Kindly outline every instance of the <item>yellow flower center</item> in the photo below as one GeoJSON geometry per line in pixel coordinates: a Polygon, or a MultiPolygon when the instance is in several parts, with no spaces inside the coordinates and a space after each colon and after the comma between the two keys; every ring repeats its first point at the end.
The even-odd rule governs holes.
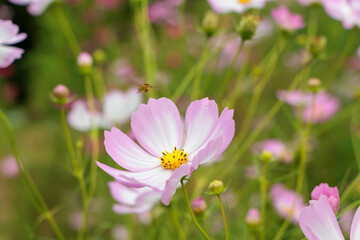
{"type": "Polygon", "coordinates": [[[163,156],[159,158],[161,160],[161,164],[164,169],[171,169],[172,171],[176,169],[187,162],[188,160],[188,154],[184,152],[184,149],[180,150],[175,146],[173,152],[166,152],[168,151],[162,152],[162,154],[163,156]]]}
{"type": "Polygon", "coordinates": [[[239,3],[244,4],[248,3],[252,0],[238,0],[239,3]]]}

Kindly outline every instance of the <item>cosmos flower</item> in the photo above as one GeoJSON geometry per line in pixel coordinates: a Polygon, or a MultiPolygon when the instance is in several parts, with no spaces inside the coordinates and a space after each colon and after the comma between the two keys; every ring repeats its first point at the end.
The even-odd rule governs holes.
{"type": "Polygon", "coordinates": [[[218,13],[226,13],[233,12],[242,13],[249,9],[253,8],[260,9],[264,7],[266,3],[267,2],[272,0],[208,0],[208,2],[214,11],[218,13]]]}
{"type": "Polygon", "coordinates": [[[302,196],[298,195],[293,191],[286,188],[284,185],[280,184],[275,184],[271,189],[270,194],[273,206],[274,206],[277,212],[282,218],[287,219],[289,216],[294,224],[299,224],[299,216],[302,208],[305,207],[304,202],[302,196]]]}
{"type": "Polygon", "coordinates": [[[46,9],[54,0],[8,0],[12,3],[18,5],[27,5],[28,7],[28,11],[31,15],[38,16],[42,14],[46,9]]]}
{"type": "Polygon", "coordinates": [[[291,12],[289,10],[286,6],[282,5],[284,6],[279,6],[279,7],[272,10],[271,13],[272,16],[275,21],[280,28],[286,31],[292,31],[304,28],[305,24],[302,15],[298,14],[294,14],[291,12]]]}
{"type": "Polygon", "coordinates": [[[268,139],[254,145],[252,149],[254,153],[260,154],[264,151],[267,151],[271,153],[273,158],[277,159],[286,163],[287,163],[291,162],[293,158],[293,154],[286,145],[285,143],[277,139],[268,139]]]}
{"type": "Polygon", "coordinates": [[[192,102],[187,109],[185,119],[185,138],[183,134],[183,127],[179,112],[175,104],[169,98],[151,99],[145,104],[141,104],[136,112],[131,114],[131,128],[141,147],[120,130],[114,127],[109,131],[105,131],[105,147],[107,152],[116,163],[127,170],[119,170],[97,162],[98,166],[121,183],[128,186],[137,188],[148,187],[160,193],[163,204],[168,205],[177,188],[180,184],[180,180],[185,176],[190,177],[192,172],[197,169],[199,165],[217,157],[228,147],[234,135],[235,125],[233,118],[233,110],[225,108],[219,117],[217,103],[207,98],[192,102]]]}
{"type": "Polygon", "coordinates": [[[148,9],[149,21],[152,23],[171,25],[178,25],[179,19],[179,13],[177,7],[183,2],[180,0],[159,0],[150,4],[148,9]]]}
{"type": "MultiPolygon", "coordinates": [[[[321,196],[319,200],[309,206],[301,210],[300,217],[300,226],[304,234],[308,240],[345,240],[342,234],[334,212],[325,196],[321,196]]],[[[352,222],[350,234],[350,240],[356,240],[360,239],[360,208],[358,208],[352,222]]]]}
{"type": "Polygon", "coordinates": [[[12,22],[11,20],[0,20],[0,68],[5,68],[11,65],[16,59],[20,59],[24,51],[25,50],[15,47],[9,46],[7,45],[14,44],[15,44],[24,40],[27,36],[25,33],[19,33],[19,27],[13,23],[12,22]]]}
{"type": "Polygon", "coordinates": [[[356,26],[360,26],[360,2],[357,0],[322,0],[322,3],[327,14],[334,19],[341,21],[345,29],[350,29],[356,26]]]}
{"type": "Polygon", "coordinates": [[[112,90],[107,93],[104,97],[103,103],[101,111],[97,111],[93,113],[88,109],[87,103],[83,100],[78,100],[74,102],[70,111],[68,115],[68,121],[71,127],[79,131],[85,132],[90,130],[93,123],[96,128],[104,129],[108,129],[112,126],[118,124],[122,124],[126,123],[129,119],[132,112],[135,111],[141,102],[142,98],[141,94],[138,94],[136,89],[132,88],[127,91],[123,92],[119,90],[112,90]]]}
{"type": "Polygon", "coordinates": [[[330,186],[326,183],[321,183],[320,185],[315,187],[311,194],[311,201],[315,201],[319,200],[321,196],[325,196],[328,200],[330,205],[335,213],[337,213],[339,207],[339,203],[340,199],[338,189],[337,187],[328,187],[330,186]]]}
{"type": "Polygon", "coordinates": [[[332,117],[339,110],[340,106],[339,100],[326,92],[322,91],[314,95],[309,92],[303,92],[299,90],[295,90],[288,93],[285,91],[278,91],[278,98],[284,101],[290,105],[296,107],[296,109],[301,108],[301,117],[305,123],[311,121],[313,123],[321,123],[326,121],[332,117]]]}

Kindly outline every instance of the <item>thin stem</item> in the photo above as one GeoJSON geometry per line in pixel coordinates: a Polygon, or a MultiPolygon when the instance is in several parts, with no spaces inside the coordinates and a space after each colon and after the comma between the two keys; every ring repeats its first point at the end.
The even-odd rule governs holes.
{"type": "Polygon", "coordinates": [[[225,239],[228,240],[229,238],[229,233],[227,223],[226,217],[223,205],[221,198],[221,196],[219,195],[217,195],[219,202],[220,207],[222,214],[224,224],[225,234],[225,239]]]}
{"type": "Polygon", "coordinates": [[[62,9],[58,4],[55,8],[55,15],[60,26],[60,27],[64,34],[73,53],[76,58],[81,51],[81,50],[80,46],[73,31],[72,30],[70,25],[62,9]]]}
{"type": "Polygon", "coordinates": [[[206,63],[208,58],[209,42],[207,37],[203,50],[202,55],[200,59],[199,64],[197,71],[197,74],[193,83],[192,96],[192,100],[197,100],[200,94],[200,89],[201,81],[206,63]]]}
{"type": "Polygon", "coordinates": [[[189,212],[193,222],[194,222],[195,225],[199,230],[202,234],[205,239],[210,240],[210,238],[203,228],[200,225],[196,219],[194,212],[192,210],[190,201],[187,193],[186,190],[185,186],[182,178],[181,182],[182,188],[185,198],[188,209],[189,212]]]}
{"type": "Polygon", "coordinates": [[[233,58],[230,66],[223,81],[220,89],[219,92],[220,100],[225,93],[231,78],[233,70],[234,70],[235,65],[238,60],[240,54],[244,46],[245,41],[241,40],[241,42],[233,58]]]}
{"type": "Polygon", "coordinates": [[[93,78],[96,91],[98,99],[102,99],[103,97],[106,93],[106,88],[103,76],[103,72],[101,68],[101,66],[100,66],[96,68],[95,69],[93,72],[93,78]]]}
{"type": "Polygon", "coordinates": [[[360,180],[360,172],[350,184],[341,196],[340,200],[340,204],[344,202],[347,198],[352,191],[353,193],[353,190],[356,185],[360,180]]]}
{"type": "Polygon", "coordinates": [[[268,164],[269,163],[265,162],[262,171],[262,173],[259,180],[260,184],[261,200],[261,219],[260,238],[261,240],[265,240],[266,234],[265,236],[266,217],[266,211],[267,199],[267,195],[268,183],[266,175],[267,175],[267,170],[268,164]]]}
{"type": "Polygon", "coordinates": [[[175,208],[171,205],[170,206],[170,210],[171,218],[177,230],[179,235],[179,239],[182,240],[186,240],[184,233],[179,223],[177,213],[175,208]]]}

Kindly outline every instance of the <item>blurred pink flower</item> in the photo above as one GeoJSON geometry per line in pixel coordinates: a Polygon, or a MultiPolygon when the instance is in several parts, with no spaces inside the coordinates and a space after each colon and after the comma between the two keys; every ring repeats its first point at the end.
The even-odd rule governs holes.
{"type": "Polygon", "coordinates": [[[150,99],[147,104],[141,104],[136,112],[131,114],[131,127],[138,141],[142,148],[132,141],[128,136],[118,129],[113,127],[111,131],[105,131],[105,147],[108,154],[122,167],[129,171],[114,169],[97,161],[98,166],[121,183],[130,187],[149,187],[160,193],[163,204],[168,206],[183,176],[190,177],[192,172],[196,170],[198,166],[220,155],[227,147],[233,138],[235,127],[232,110],[225,108],[219,117],[217,103],[207,98],[192,102],[187,109],[185,120],[185,140],[183,145],[183,128],[179,112],[175,104],[168,98],[150,99]]]}
{"type": "Polygon", "coordinates": [[[138,214],[143,213],[152,209],[154,205],[158,203],[161,198],[161,192],[156,192],[152,189],[148,187],[138,188],[134,188],[128,187],[116,181],[108,182],[109,189],[110,187],[110,192],[112,196],[118,203],[114,204],[113,211],[119,214],[130,214],[134,213],[138,214]]]}
{"type": "Polygon", "coordinates": [[[298,14],[294,14],[291,12],[289,10],[284,4],[283,6],[279,6],[279,7],[272,10],[271,13],[272,16],[275,21],[280,28],[286,31],[291,31],[300,29],[305,27],[305,23],[304,23],[302,15],[298,14]]]}
{"type": "Polygon", "coordinates": [[[246,217],[245,222],[250,225],[256,225],[260,224],[261,220],[260,213],[258,209],[256,208],[252,208],[248,210],[246,217]]]}
{"type": "MultiPolygon", "coordinates": [[[[82,211],[77,211],[70,214],[69,218],[69,222],[72,229],[78,231],[81,227],[83,223],[83,216],[82,211]]],[[[89,224],[90,226],[94,224],[93,219],[90,214],[89,219],[89,224]]]]}
{"type": "MultiPolygon", "coordinates": [[[[301,229],[308,240],[345,240],[342,234],[334,212],[325,196],[321,196],[319,200],[312,204],[308,207],[303,208],[300,214],[300,225],[301,229]]],[[[358,208],[352,222],[350,234],[350,240],[356,240],[360,239],[360,208],[358,208]]]]}
{"type": "Polygon", "coordinates": [[[356,26],[360,27],[360,4],[359,0],[322,0],[322,3],[327,14],[334,19],[341,21],[344,27],[344,28],[348,29],[352,28],[356,26]]]}
{"type": "Polygon", "coordinates": [[[118,90],[112,90],[106,93],[103,100],[102,111],[98,111],[94,114],[90,111],[88,107],[86,102],[82,100],[78,100],[74,102],[70,111],[68,115],[68,121],[71,127],[79,131],[85,132],[91,130],[91,124],[94,124],[95,127],[103,129],[108,129],[117,124],[123,124],[127,122],[130,118],[131,113],[135,111],[141,102],[142,100],[142,95],[137,93],[137,89],[131,88],[125,92],[118,90]]]}
{"type": "Polygon", "coordinates": [[[208,2],[214,11],[218,13],[226,13],[233,12],[242,13],[249,9],[253,8],[260,9],[264,7],[266,3],[267,2],[272,0],[208,0],[208,2]]]}
{"type": "MultiPolygon", "coordinates": [[[[241,38],[235,35],[229,35],[225,36],[221,36],[217,38],[214,38],[214,41],[212,42],[213,46],[215,49],[219,47],[223,48],[222,49],[218,60],[217,67],[216,67],[218,71],[221,71],[229,67],[235,56],[236,52],[236,50],[239,46],[241,42],[241,38]]],[[[235,68],[239,67],[243,58],[243,52],[241,52],[235,64],[235,68]]]]}
{"type": "Polygon", "coordinates": [[[128,231],[126,227],[122,225],[117,225],[112,228],[112,236],[114,240],[127,240],[129,239],[129,235],[128,231]]]}
{"type": "Polygon", "coordinates": [[[271,189],[270,194],[272,203],[275,208],[277,212],[281,217],[285,219],[289,217],[291,218],[291,220],[294,224],[298,224],[299,222],[299,218],[300,212],[303,207],[305,207],[304,202],[302,196],[298,195],[293,191],[288,189],[282,184],[275,184],[271,189]]]}
{"type": "Polygon", "coordinates": [[[254,153],[260,154],[264,151],[267,151],[271,153],[273,158],[277,159],[283,162],[288,163],[292,161],[293,159],[293,154],[286,145],[285,143],[277,139],[268,139],[254,145],[252,149],[254,153]]]}
{"type": "Polygon", "coordinates": [[[127,60],[125,59],[117,59],[113,64],[112,69],[115,75],[118,77],[122,78],[122,80],[129,81],[131,81],[135,79],[136,75],[136,71],[132,64],[127,60]]]}
{"type": "Polygon", "coordinates": [[[31,15],[38,16],[42,14],[46,9],[54,0],[8,0],[14,4],[21,5],[27,5],[28,7],[28,11],[31,15]]]}
{"type": "Polygon", "coordinates": [[[249,178],[254,179],[259,177],[259,172],[258,168],[254,165],[250,166],[245,169],[245,175],[249,178]]]}
{"type": "Polygon", "coordinates": [[[179,17],[179,13],[177,8],[182,2],[183,1],[175,0],[157,0],[149,5],[148,12],[149,17],[149,21],[152,23],[171,25],[178,25],[179,17]]]}
{"type": "Polygon", "coordinates": [[[315,95],[309,92],[303,92],[299,90],[295,90],[291,92],[287,93],[282,90],[278,92],[278,98],[284,101],[292,106],[298,107],[302,107],[301,116],[304,122],[309,122],[310,120],[314,123],[321,123],[326,121],[330,118],[336,113],[337,113],[340,107],[340,103],[338,99],[329,94],[324,91],[322,91],[316,94],[315,95]]]}
{"type": "Polygon", "coordinates": [[[298,1],[301,5],[306,6],[316,3],[321,3],[321,0],[298,0],[298,1]]]}
{"type": "Polygon", "coordinates": [[[315,187],[312,192],[311,194],[312,204],[318,200],[319,200],[321,196],[325,196],[329,202],[330,205],[335,213],[337,213],[339,206],[339,195],[338,188],[336,187],[328,187],[330,186],[326,183],[321,183],[320,185],[315,187]]]}
{"type": "Polygon", "coordinates": [[[15,47],[9,46],[7,45],[15,44],[24,40],[27,36],[25,33],[19,33],[19,27],[10,20],[0,20],[0,68],[5,68],[10,66],[16,59],[20,59],[24,51],[23,49],[15,47]]]}
{"type": "Polygon", "coordinates": [[[18,168],[15,157],[13,155],[9,155],[9,156],[4,157],[1,162],[1,172],[4,177],[9,179],[17,177],[19,173],[18,168]]]}
{"type": "Polygon", "coordinates": [[[194,213],[197,214],[201,215],[204,214],[207,209],[207,204],[203,198],[201,197],[199,197],[195,199],[191,202],[191,206],[194,213]]]}

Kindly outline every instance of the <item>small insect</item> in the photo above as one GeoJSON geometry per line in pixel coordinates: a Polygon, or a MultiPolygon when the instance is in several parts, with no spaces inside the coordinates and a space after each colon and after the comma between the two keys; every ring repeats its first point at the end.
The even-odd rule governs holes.
{"type": "Polygon", "coordinates": [[[141,85],[137,85],[139,86],[138,91],[138,93],[146,93],[152,89],[152,88],[151,84],[147,83],[141,85]]]}

